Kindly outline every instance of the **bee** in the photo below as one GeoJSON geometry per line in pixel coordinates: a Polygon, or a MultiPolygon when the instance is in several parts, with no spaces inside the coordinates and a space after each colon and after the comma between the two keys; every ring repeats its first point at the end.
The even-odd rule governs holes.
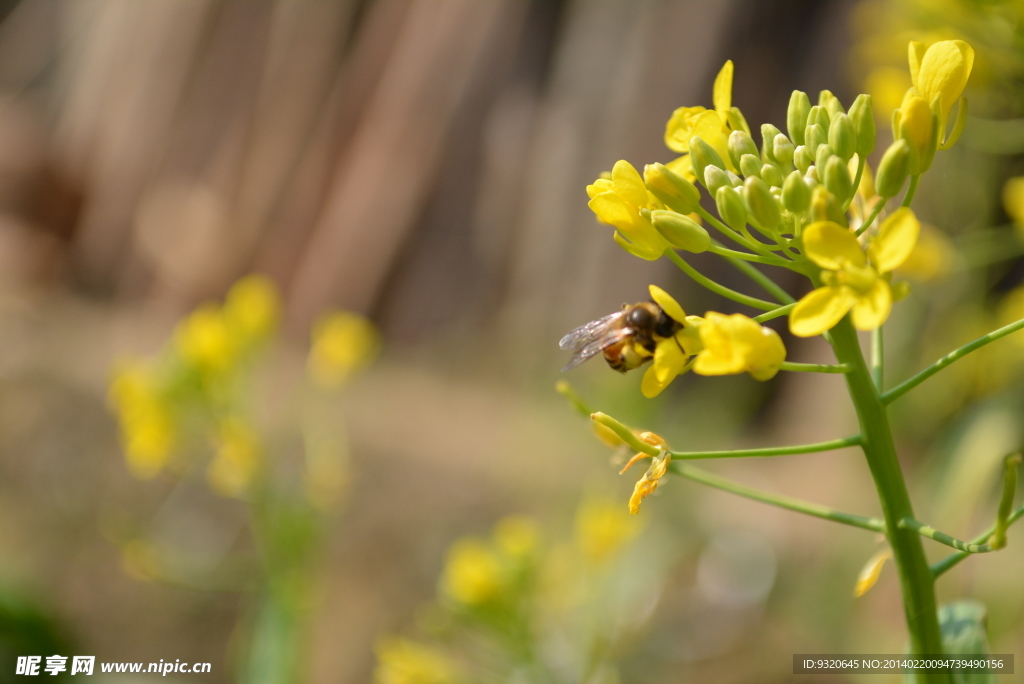
{"type": "Polygon", "coordinates": [[[669,317],[661,307],[652,301],[623,306],[621,310],[585,324],[571,331],[560,340],[559,348],[573,352],[571,358],[562,370],[566,372],[601,352],[611,368],[623,373],[641,366],[652,359],[658,341],[672,336],[684,326],[680,323],[669,317]]]}

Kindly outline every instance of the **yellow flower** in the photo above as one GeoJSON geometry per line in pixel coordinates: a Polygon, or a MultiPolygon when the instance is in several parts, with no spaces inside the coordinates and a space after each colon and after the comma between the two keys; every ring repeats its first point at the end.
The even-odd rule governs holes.
{"type": "Polygon", "coordinates": [[[540,534],[537,522],[527,516],[508,516],[498,521],[494,530],[494,540],[497,548],[507,555],[514,558],[524,558],[533,554],[536,549],[540,534]]]}
{"type": "Polygon", "coordinates": [[[628,507],[630,514],[637,516],[642,500],[651,494],[658,488],[661,479],[665,474],[671,459],[671,453],[664,449],[659,455],[654,457],[652,464],[635,486],[634,491],[629,501],[628,507]]]}
{"type": "Polygon", "coordinates": [[[281,306],[279,293],[273,282],[265,276],[252,274],[244,277],[235,283],[226,295],[224,310],[226,321],[234,333],[247,342],[260,342],[274,332],[279,322],[281,306]]]}
{"type": "Polygon", "coordinates": [[[212,489],[222,496],[238,498],[242,497],[250,487],[258,472],[261,460],[261,450],[258,436],[253,429],[238,419],[232,418],[223,422],[219,430],[216,453],[207,470],[207,479],[212,489]]]}
{"type": "Polygon", "coordinates": [[[755,379],[763,381],[774,377],[785,359],[786,351],[779,335],[774,331],[741,314],[726,315],[715,312],[708,312],[699,330],[704,348],[697,356],[694,365],[694,372],[703,375],[726,375],[747,372],[755,379]]]}
{"type": "Polygon", "coordinates": [[[610,558],[638,533],[639,528],[634,519],[621,510],[620,505],[604,499],[594,498],[587,498],[581,504],[576,514],[575,529],[576,542],[585,557],[592,563],[600,563],[610,558]]]}
{"type": "Polygon", "coordinates": [[[324,388],[331,389],[338,387],[350,376],[352,372],[371,363],[379,351],[380,342],[378,334],[372,323],[363,317],[349,312],[337,312],[324,317],[314,326],[312,346],[307,365],[309,374],[315,383],[324,388]]]}
{"type": "Polygon", "coordinates": [[[885,275],[905,262],[915,246],[920,229],[917,218],[909,208],[901,208],[884,220],[877,235],[871,242],[865,254],[853,233],[832,222],[824,221],[811,224],[803,233],[804,250],[810,260],[825,270],[821,275],[825,286],[812,291],[800,300],[789,315],[790,332],[801,337],[809,337],[821,334],[833,327],[851,310],[853,325],[860,330],[873,330],[882,325],[889,315],[893,301],[892,287],[885,275]]]}
{"type": "MultiPolygon", "coordinates": [[[[727,140],[732,130],[740,129],[749,131],[745,121],[737,108],[733,107],[731,101],[734,66],[731,60],[725,63],[716,78],[713,87],[713,110],[709,110],[702,106],[678,108],[674,111],[666,125],[664,138],[666,146],[675,152],[688,153],[691,139],[695,136],[701,137],[718,152],[730,170],[735,171],[728,151],[727,140]]],[[[687,168],[688,165],[681,162],[689,156],[684,156],[668,164],[672,170],[693,179],[694,175],[691,167],[687,168]]]]}
{"type": "Polygon", "coordinates": [[[141,361],[129,360],[120,362],[115,370],[109,393],[109,399],[118,415],[121,431],[121,440],[128,467],[135,476],[141,479],[151,479],[167,464],[176,439],[176,428],[172,408],[162,395],[158,379],[153,369],[141,361]]]}
{"type": "Polygon", "coordinates": [[[500,597],[503,587],[503,571],[498,558],[489,546],[480,540],[468,538],[457,541],[449,550],[447,562],[442,577],[442,585],[445,593],[459,603],[471,606],[482,605],[500,597]]]}
{"type": "Polygon", "coordinates": [[[963,92],[971,72],[974,60],[974,50],[969,44],[961,40],[945,40],[936,42],[926,48],[923,43],[912,41],[909,45],[908,55],[913,89],[930,105],[938,99],[939,129],[942,133],[943,143],[950,110],[963,92]]]}
{"type": "Polygon", "coordinates": [[[651,297],[665,312],[669,317],[681,324],[682,328],[669,338],[659,340],[656,345],[652,364],[645,372],[641,385],[641,391],[645,397],[652,398],[659,394],[680,374],[685,372],[688,359],[701,350],[702,345],[698,330],[703,320],[697,316],[688,316],[676,300],[659,287],[650,284],[649,289],[651,297]]]}
{"type": "Polygon", "coordinates": [[[175,343],[178,351],[185,360],[201,372],[215,374],[227,371],[236,359],[238,348],[237,340],[233,335],[222,310],[210,302],[199,307],[180,323],[175,332],[175,343]]]}
{"type": "Polygon", "coordinates": [[[649,260],[657,260],[670,246],[641,212],[642,209],[656,208],[661,205],[649,193],[640,174],[629,162],[620,159],[613,167],[610,179],[600,178],[586,188],[590,200],[588,205],[601,222],[612,225],[617,229],[614,238],[621,247],[631,254],[649,260]]]}
{"type": "Polygon", "coordinates": [[[457,681],[457,672],[454,662],[444,653],[438,649],[406,639],[398,637],[390,637],[379,642],[375,649],[378,662],[374,675],[374,684],[452,684],[457,681]]]}

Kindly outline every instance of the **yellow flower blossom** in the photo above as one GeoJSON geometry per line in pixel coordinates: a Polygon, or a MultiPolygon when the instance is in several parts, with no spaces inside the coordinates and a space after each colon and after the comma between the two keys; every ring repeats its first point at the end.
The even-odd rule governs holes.
{"type": "Polygon", "coordinates": [[[207,470],[207,479],[212,489],[222,496],[237,498],[244,496],[257,475],[261,462],[261,450],[258,436],[253,429],[238,419],[228,419],[220,425],[216,453],[207,470]]]}
{"type": "Polygon", "coordinates": [[[973,67],[974,57],[974,50],[969,44],[961,40],[942,40],[925,47],[924,43],[913,41],[909,44],[908,54],[913,90],[925,100],[929,106],[938,99],[940,142],[944,142],[946,127],[950,111],[963,92],[973,67]]]}
{"type": "Polygon", "coordinates": [[[497,548],[507,555],[514,558],[524,558],[533,554],[537,547],[540,534],[539,528],[535,520],[525,516],[508,516],[498,521],[494,530],[494,540],[497,548]]]}
{"type": "Polygon", "coordinates": [[[245,341],[258,342],[263,340],[273,333],[279,322],[281,306],[280,297],[277,288],[269,278],[255,273],[242,278],[234,284],[226,295],[224,307],[224,316],[231,330],[245,341]]]}
{"type": "Polygon", "coordinates": [[[785,359],[786,351],[781,339],[776,332],[741,314],[726,315],[715,312],[708,312],[699,330],[704,349],[698,353],[694,363],[694,372],[703,375],[723,375],[747,372],[755,379],[763,381],[774,377],[785,359]]]}
{"type": "Polygon", "coordinates": [[[883,568],[886,561],[892,557],[892,553],[891,549],[887,547],[874,555],[865,565],[860,572],[854,590],[854,596],[859,598],[865,594],[877,583],[883,568]]]}
{"type": "Polygon", "coordinates": [[[199,307],[180,323],[175,332],[175,345],[184,360],[203,373],[219,374],[229,369],[236,359],[239,345],[236,337],[229,326],[222,310],[214,304],[208,303],[199,307]]]}
{"type": "Polygon", "coordinates": [[[790,331],[799,337],[809,337],[821,334],[833,327],[851,310],[853,325],[860,330],[872,330],[881,326],[888,317],[893,303],[893,292],[886,275],[905,262],[916,244],[920,228],[917,218],[909,208],[901,208],[884,220],[877,235],[870,243],[866,254],[851,231],[831,222],[825,221],[813,223],[803,231],[804,252],[812,262],[824,269],[821,278],[825,285],[804,296],[789,315],[790,331]]]}
{"type": "Polygon", "coordinates": [[[121,440],[127,464],[133,475],[141,479],[150,479],[160,472],[169,460],[176,438],[176,428],[172,408],[162,395],[154,369],[140,361],[122,361],[115,370],[109,393],[110,401],[118,415],[121,431],[121,440]]]}
{"type": "Polygon", "coordinates": [[[469,606],[479,606],[490,602],[500,597],[503,589],[503,570],[499,559],[489,545],[477,539],[468,538],[457,541],[449,550],[448,556],[442,579],[442,585],[444,592],[457,602],[469,606]]]}
{"type": "Polygon", "coordinates": [[[371,363],[378,353],[380,345],[379,335],[371,322],[363,317],[349,312],[337,312],[324,317],[314,326],[312,347],[309,355],[307,367],[310,376],[316,384],[326,389],[336,388],[349,378],[352,372],[371,363]]]}
{"type": "Polygon", "coordinates": [[[645,397],[652,398],[659,394],[680,374],[686,372],[686,364],[690,357],[702,349],[702,343],[698,331],[703,319],[697,316],[688,316],[676,300],[659,287],[650,284],[649,291],[652,299],[664,310],[667,315],[683,326],[672,337],[660,340],[656,344],[652,365],[645,371],[641,385],[641,391],[645,397]]]}
{"type": "Polygon", "coordinates": [[[438,649],[400,637],[388,637],[378,643],[375,649],[378,661],[374,676],[374,684],[452,684],[458,680],[455,663],[443,652],[438,649]]]}
{"type": "Polygon", "coordinates": [[[670,246],[640,210],[657,208],[661,205],[648,191],[640,174],[629,162],[620,159],[613,167],[610,178],[600,178],[586,188],[590,200],[588,205],[600,221],[616,228],[614,239],[627,252],[648,260],[657,260],[670,246]]]}
{"type": "Polygon", "coordinates": [[[576,543],[587,560],[595,564],[604,562],[615,554],[638,533],[639,527],[634,519],[621,510],[621,506],[605,499],[590,497],[582,501],[576,515],[575,528],[576,543]]]}
{"type": "Polygon", "coordinates": [[[666,146],[674,151],[685,155],[667,164],[672,170],[693,180],[694,176],[688,155],[690,142],[694,136],[700,137],[717,151],[730,170],[737,171],[732,163],[727,144],[729,134],[734,130],[740,129],[749,132],[747,124],[739,110],[732,106],[732,89],[734,66],[731,60],[725,63],[716,77],[713,88],[713,103],[714,109],[710,110],[702,106],[678,108],[674,111],[666,125],[664,137],[666,146]]]}

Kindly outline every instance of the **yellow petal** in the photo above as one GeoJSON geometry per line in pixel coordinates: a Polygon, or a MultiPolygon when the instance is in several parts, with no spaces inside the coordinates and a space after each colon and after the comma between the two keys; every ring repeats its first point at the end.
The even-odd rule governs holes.
{"type": "Polygon", "coordinates": [[[657,344],[652,367],[659,382],[667,386],[679,374],[686,362],[687,358],[678,344],[672,339],[666,339],[657,344]]]}
{"type": "Polygon", "coordinates": [[[920,231],[920,224],[912,210],[906,207],[899,209],[884,220],[881,225],[878,235],[873,239],[867,250],[868,258],[880,273],[885,273],[893,270],[905,262],[915,247],[920,231]]]}
{"type": "Polygon", "coordinates": [[[689,149],[689,142],[693,134],[693,128],[694,122],[699,115],[708,110],[702,106],[695,107],[680,107],[675,110],[666,125],[664,140],[667,147],[675,152],[686,153],[689,149]]]}
{"type": "MultiPolygon", "coordinates": [[[[932,111],[928,102],[925,98],[915,94],[910,94],[903,101],[900,111],[900,133],[908,142],[913,150],[919,155],[925,154],[932,142],[935,131],[932,111]]],[[[907,93],[913,93],[912,89],[907,93]]]]}
{"type": "Polygon", "coordinates": [[[753,378],[759,381],[769,380],[777,374],[786,356],[786,351],[780,336],[774,330],[762,326],[757,342],[753,345],[747,356],[747,371],[753,378]]]}
{"type": "Polygon", "coordinates": [[[818,221],[807,226],[803,233],[803,242],[805,253],[814,263],[823,268],[831,270],[840,270],[846,262],[859,266],[865,264],[865,257],[855,236],[850,230],[842,227],[832,221],[818,221]]]}
{"type": "Polygon", "coordinates": [[[638,209],[647,205],[648,201],[647,189],[638,171],[627,161],[620,160],[614,164],[612,171],[612,185],[615,192],[624,200],[638,209]]]}
{"type": "Polygon", "coordinates": [[[683,323],[686,321],[686,315],[683,309],[674,298],[662,289],[652,284],[649,287],[649,292],[651,297],[670,317],[678,322],[683,323]]]}
{"type": "Polygon", "coordinates": [[[659,395],[669,383],[658,380],[658,374],[653,365],[646,369],[641,384],[641,392],[647,398],[653,398],[659,395]]]}
{"type": "Polygon", "coordinates": [[[919,82],[920,69],[923,58],[927,49],[923,42],[911,41],[908,47],[908,59],[912,82],[913,86],[920,91],[919,82]]]}
{"type": "Polygon", "coordinates": [[[821,334],[835,326],[854,305],[856,297],[852,290],[846,287],[823,287],[810,292],[801,299],[790,313],[789,320],[790,332],[799,337],[811,337],[821,334]]]}
{"type": "Polygon", "coordinates": [[[929,47],[921,58],[915,86],[929,103],[937,96],[940,97],[940,123],[943,127],[950,110],[963,91],[973,66],[974,51],[966,42],[958,40],[938,41],[929,47]]]}
{"type": "Polygon", "coordinates": [[[872,588],[876,583],[887,560],[892,557],[892,551],[886,548],[873,556],[860,571],[854,591],[854,596],[859,598],[872,588]]]}
{"type": "Polygon", "coordinates": [[[884,279],[878,279],[869,292],[865,295],[858,297],[852,308],[852,320],[855,327],[859,330],[874,330],[881,326],[888,317],[891,310],[893,301],[891,287],[884,279]]]}
{"type": "Polygon", "coordinates": [[[632,207],[622,198],[613,191],[598,193],[588,202],[588,206],[595,214],[599,221],[621,228],[629,229],[632,225],[636,210],[632,207]]]}
{"type": "Polygon", "coordinates": [[[694,122],[692,135],[702,138],[706,142],[717,152],[729,170],[736,172],[729,153],[727,137],[728,133],[723,120],[716,111],[710,110],[699,115],[694,122]]]}
{"type": "Polygon", "coordinates": [[[682,347],[685,353],[692,356],[700,352],[704,347],[699,330],[704,321],[702,317],[691,315],[686,317],[684,327],[676,333],[675,338],[682,347]]]}
{"type": "Polygon", "coordinates": [[[667,168],[692,182],[697,182],[696,173],[693,171],[692,160],[688,154],[683,155],[665,164],[667,168]]]}
{"type": "Polygon", "coordinates": [[[613,189],[612,183],[610,179],[602,178],[598,178],[594,183],[587,186],[586,190],[588,197],[592,199],[597,195],[604,192],[612,191],[613,189]]]}
{"type": "Polygon", "coordinates": [[[713,89],[713,101],[715,110],[724,116],[731,106],[731,97],[733,81],[734,65],[732,61],[728,59],[725,63],[715,79],[713,89]]]}
{"type": "Polygon", "coordinates": [[[662,256],[663,250],[644,243],[632,242],[626,239],[622,233],[615,231],[613,235],[613,239],[622,249],[631,254],[640,258],[650,261],[656,261],[662,256]]]}

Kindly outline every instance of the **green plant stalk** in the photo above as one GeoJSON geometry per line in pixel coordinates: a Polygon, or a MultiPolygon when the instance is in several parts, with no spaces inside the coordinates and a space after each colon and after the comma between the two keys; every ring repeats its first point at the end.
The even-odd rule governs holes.
{"type": "MultiPolygon", "coordinates": [[[[739,260],[732,257],[726,256],[726,260],[760,286],[781,302],[788,304],[793,303],[794,305],[796,300],[770,278],[752,265],[739,260]]],[[[790,264],[785,267],[795,270],[790,264]]]]}
{"type": "Polygon", "coordinates": [[[843,364],[837,365],[794,362],[785,361],[780,365],[780,370],[796,372],[812,372],[836,374],[840,374],[849,372],[849,367],[843,364]]]}
{"type": "Polygon", "coordinates": [[[776,304],[740,293],[723,286],[698,272],[684,260],[672,249],[667,249],[664,254],[693,280],[704,287],[726,298],[745,305],[765,311],[773,310],[777,308],[776,304]]]}
{"type": "MultiPolygon", "coordinates": [[[[934,578],[937,578],[973,554],[965,551],[958,551],[931,565],[931,571],[934,578]]],[[[996,526],[995,524],[985,532],[973,539],[971,543],[978,544],[983,544],[989,541],[995,532],[996,526]]],[[[1006,518],[1006,527],[1012,525],[1015,521],[1024,516],[1024,506],[1020,506],[1006,518]]]]}
{"type": "MultiPolygon", "coordinates": [[[[899,574],[912,654],[942,654],[943,649],[934,591],[933,577],[924,552],[922,539],[915,531],[899,527],[902,519],[915,517],[898,459],[889,424],[887,412],[862,353],[856,332],[848,316],[831,330],[834,350],[838,361],[849,366],[851,370],[844,376],[857,413],[863,440],[862,447],[879,496],[888,538],[899,574]]],[[[949,684],[949,674],[944,672],[929,672],[919,675],[919,681],[929,684],[949,684]]]]}
{"type": "Polygon", "coordinates": [[[759,315],[754,316],[752,320],[759,322],[763,322],[777,318],[787,314],[796,306],[796,303],[794,302],[759,315]]]}
{"type": "Polygon", "coordinates": [[[849,437],[814,443],[748,449],[726,450],[699,452],[689,452],[669,451],[673,458],[685,460],[760,457],[801,454],[822,452],[860,445],[862,441],[860,435],[855,435],[849,437]]]}
{"type": "Polygon", "coordinates": [[[879,198],[873,208],[855,234],[859,236],[866,232],[884,208],[885,205],[888,198],[879,198]]]}

